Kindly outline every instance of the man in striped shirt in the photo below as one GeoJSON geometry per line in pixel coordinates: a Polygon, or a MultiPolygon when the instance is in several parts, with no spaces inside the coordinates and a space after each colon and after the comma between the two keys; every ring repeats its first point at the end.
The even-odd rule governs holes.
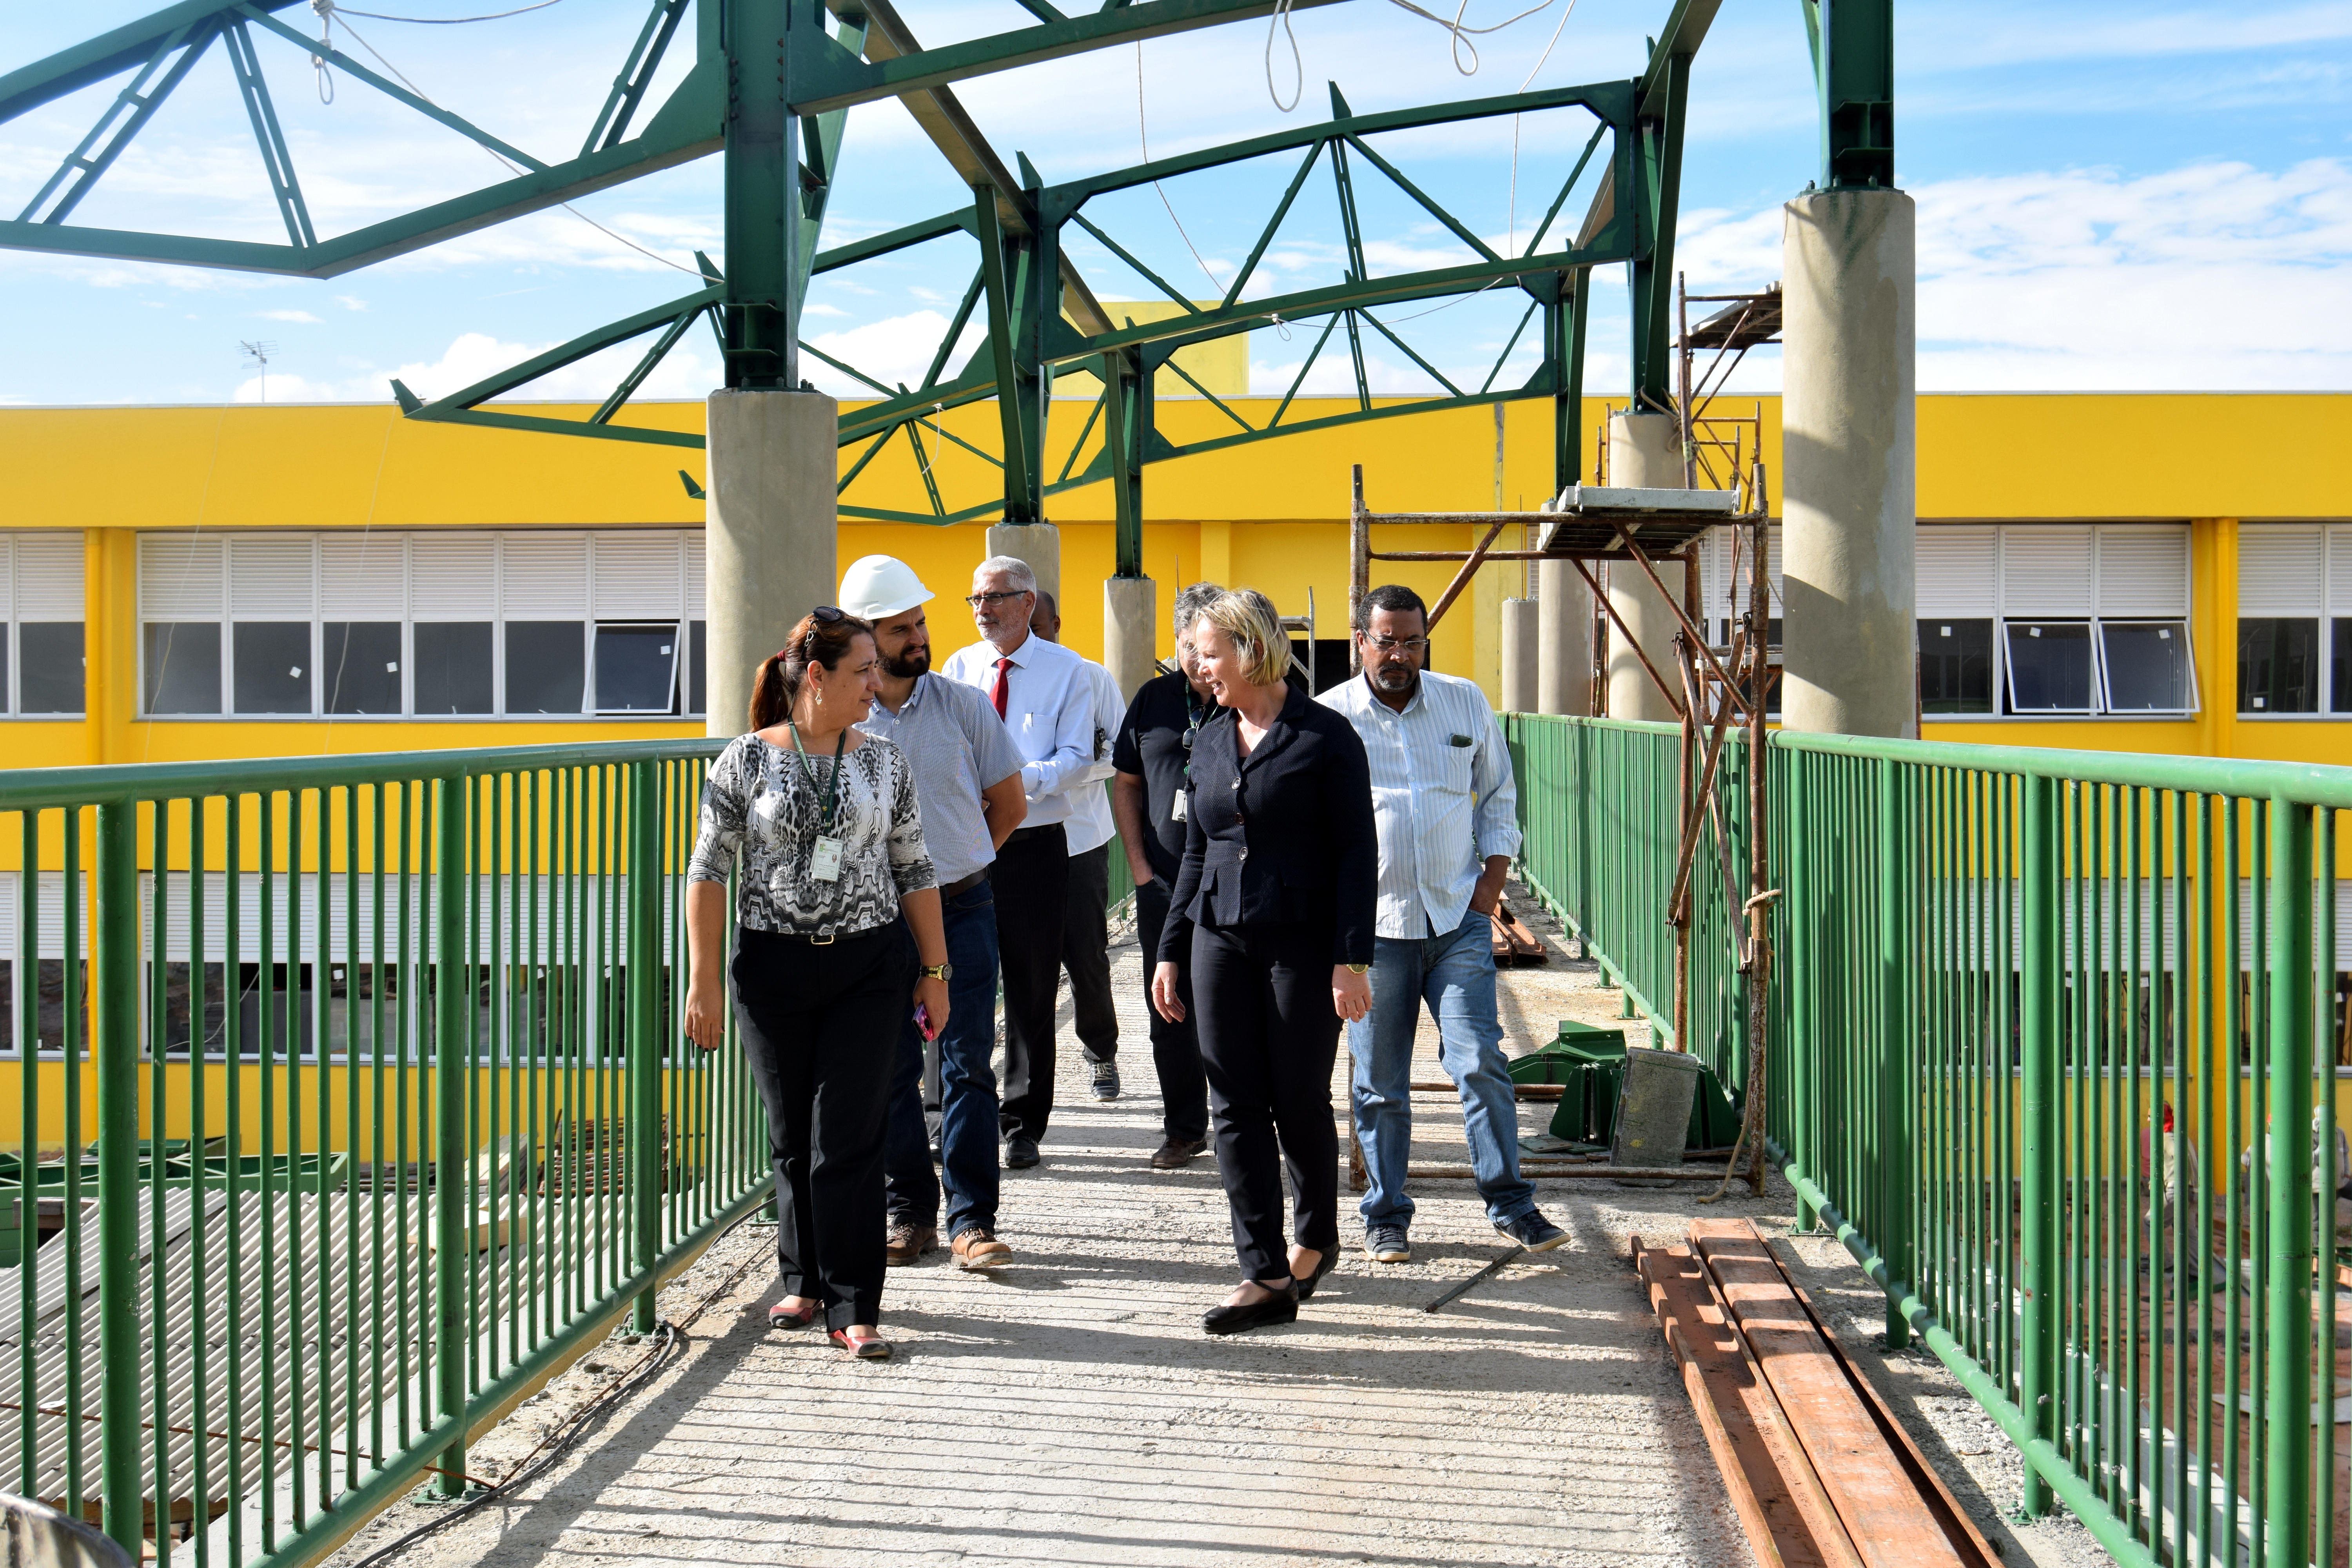
{"type": "Polygon", "coordinates": [[[1426,1003],[1440,1029],[1440,1063],[1457,1086],[1476,1184],[1497,1233],[1532,1251],[1550,1250],[1567,1239],[1536,1207],[1533,1185],[1519,1175],[1516,1099],[1502,1048],[1489,920],[1520,843],[1511,763],[1499,726],[1475,682],[1427,671],[1426,605],[1410,587],[1385,585],[1369,591],[1357,607],[1353,630],[1363,672],[1319,700],[1349,718],[1367,748],[1380,844],[1371,1009],[1349,1026],[1352,1116],[1369,1181],[1360,1206],[1367,1254],[1381,1262],[1409,1262],[1412,1200],[1404,1189],[1411,1145],[1410,1083],[1412,1050],[1422,1005],[1426,1003]]]}

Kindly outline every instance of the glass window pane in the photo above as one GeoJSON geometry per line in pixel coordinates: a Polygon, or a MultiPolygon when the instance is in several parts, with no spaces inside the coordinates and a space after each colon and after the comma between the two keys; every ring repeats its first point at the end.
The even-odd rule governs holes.
{"type": "Polygon", "coordinates": [[[2242,713],[2315,713],[2318,707],[2317,620],[2305,617],[2249,617],[2239,619],[2238,710],[2242,713]]]}
{"type": "Polygon", "coordinates": [[[2011,709],[2016,712],[2088,712],[2094,709],[2092,644],[2087,622],[2008,622],[2004,623],[2011,709]]]}
{"type": "Polygon", "coordinates": [[[698,619],[688,622],[688,693],[687,712],[699,716],[706,712],[707,672],[707,621],[698,619]]]}
{"type": "Polygon", "coordinates": [[[402,712],[401,627],[399,622],[324,623],[320,668],[327,695],[327,713],[372,716],[397,716],[402,712]]]}
{"type": "Polygon", "coordinates": [[[151,623],[144,626],[143,666],[146,711],[151,714],[218,714],[221,710],[221,626],[216,623],[151,623]]]}
{"type": "MultiPolygon", "coordinates": [[[[19,712],[26,714],[79,714],[85,710],[84,624],[78,622],[24,623],[19,628],[19,712]]],[[[5,691],[5,669],[0,667],[0,691],[5,691]]]]}
{"type": "Polygon", "coordinates": [[[311,629],[308,622],[239,622],[232,626],[233,710],[239,714],[288,715],[310,713],[312,676],[311,629]]]}
{"type": "Polygon", "coordinates": [[[7,625],[0,622],[0,713],[6,713],[9,689],[8,670],[9,640],[7,625]]]}
{"type": "Polygon", "coordinates": [[[2341,713],[2352,712],[2352,618],[2336,618],[2331,623],[2331,710],[2341,713]]]}
{"type": "Polygon", "coordinates": [[[494,712],[493,629],[489,622],[419,622],[413,626],[414,710],[415,715],[486,715],[494,712]]]}
{"type": "Polygon", "coordinates": [[[584,626],[579,621],[508,621],[505,626],[506,662],[506,714],[581,714],[585,685],[584,626]]]}
{"type": "Polygon", "coordinates": [[[1995,710],[1992,669],[1992,621],[1989,618],[1968,619],[1927,619],[1917,623],[1921,711],[1927,714],[1992,714],[1995,710]]]}
{"type": "Polygon", "coordinates": [[[595,633],[595,708],[599,713],[670,713],[677,710],[674,701],[677,658],[678,626],[675,623],[646,625],[598,624],[595,633]]]}
{"type": "Polygon", "coordinates": [[[2189,649],[2185,621],[2102,623],[2100,629],[2107,710],[2112,712],[2185,712],[2193,707],[2189,649]]]}

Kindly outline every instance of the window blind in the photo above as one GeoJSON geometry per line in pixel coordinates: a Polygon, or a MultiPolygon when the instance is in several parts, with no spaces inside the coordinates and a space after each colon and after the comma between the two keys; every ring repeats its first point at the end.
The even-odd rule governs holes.
{"type": "Polygon", "coordinates": [[[2089,526],[2004,527],[2000,539],[2001,612],[2007,617],[2085,617],[2093,614],[2093,536],[2089,526]]]}
{"type": "Polygon", "coordinates": [[[238,616],[309,617],[315,604],[316,542],[312,535],[299,534],[289,537],[238,537],[230,541],[227,573],[231,614],[238,616]]]}
{"type": "Polygon", "coordinates": [[[2310,616],[2319,615],[2326,579],[2322,567],[2324,540],[2322,531],[2315,526],[2246,525],[2239,531],[2238,615],[2252,617],[2310,616]]]}
{"type": "Polygon", "coordinates": [[[348,534],[324,534],[320,541],[320,584],[321,614],[333,620],[398,620],[405,610],[405,545],[401,535],[377,533],[348,534]]]}
{"type": "Polygon", "coordinates": [[[593,585],[593,614],[600,618],[677,619],[684,607],[684,553],[679,535],[670,532],[607,531],[591,535],[593,585]]]}
{"type": "Polygon", "coordinates": [[[2096,613],[2103,617],[2175,617],[2188,615],[2188,541],[2186,529],[2174,525],[2150,527],[2105,526],[2096,531],[2096,613]]]}
{"type": "MultiPolygon", "coordinates": [[[[19,533],[15,540],[15,616],[25,621],[80,621],[84,616],[84,539],[79,531],[19,533]]],[[[7,590],[0,587],[0,608],[11,603],[7,590]]]]}
{"type": "Polygon", "coordinates": [[[582,616],[588,610],[588,538],[580,534],[532,534],[503,535],[499,608],[507,615],[582,616]]]}
{"type": "Polygon", "coordinates": [[[139,550],[140,602],[142,619],[220,616],[225,609],[224,570],[226,554],[225,539],[173,533],[142,536],[139,550]]]}
{"type": "Polygon", "coordinates": [[[1991,526],[1927,526],[1917,529],[1916,549],[1916,594],[1918,617],[1987,618],[1996,615],[1999,560],[1996,531],[1991,526]]]}
{"type": "Polygon", "coordinates": [[[495,610],[498,593],[497,541],[490,535],[417,534],[408,540],[411,609],[417,614],[438,616],[485,616],[495,610]]]}

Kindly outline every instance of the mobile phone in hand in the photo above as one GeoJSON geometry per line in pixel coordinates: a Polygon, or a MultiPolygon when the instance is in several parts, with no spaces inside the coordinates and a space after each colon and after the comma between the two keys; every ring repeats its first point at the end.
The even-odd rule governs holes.
{"type": "Polygon", "coordinates": [[[913,1019],[926,1042],[936,1038],[939,1031],[929,1019],[927,1007],[919,1004],[913,1015],[913,1019]]]}

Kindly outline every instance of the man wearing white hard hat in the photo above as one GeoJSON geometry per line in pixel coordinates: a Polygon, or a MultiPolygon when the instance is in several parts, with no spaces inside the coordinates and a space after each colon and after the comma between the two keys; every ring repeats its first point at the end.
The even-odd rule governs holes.
{"type": "Polygon", "coordinates": [[[839,605],[873,624],[882,683],[870,716],[860,728],[894,742],[910,760],[926,837],[939,881],[949,959],[950,1020],[934,1040],[941,1100],[941,1176],[933,1176],[922,1099],[927,1025],[911,1017],[903,1028],[890,1095],[885,1160],[889,1218],[885,1257],[892,1265],[911,1263],[938,1246],[941,1180],[947,1191],[947,1231],[956,1264],[967,1269],[989,1268],[1009,1258],[1009,1248],[995,1237],[999,1181],[996,1138],[1000,1106],[992,1062],[999,952],[995,907],[987,868],[1026,813],[1020,753],[1003,721],[978,690],[930,673],[930,642],[923,605],[934,596],[904,563],[874,554],[852,563],[839,586],[839,605]]]}

